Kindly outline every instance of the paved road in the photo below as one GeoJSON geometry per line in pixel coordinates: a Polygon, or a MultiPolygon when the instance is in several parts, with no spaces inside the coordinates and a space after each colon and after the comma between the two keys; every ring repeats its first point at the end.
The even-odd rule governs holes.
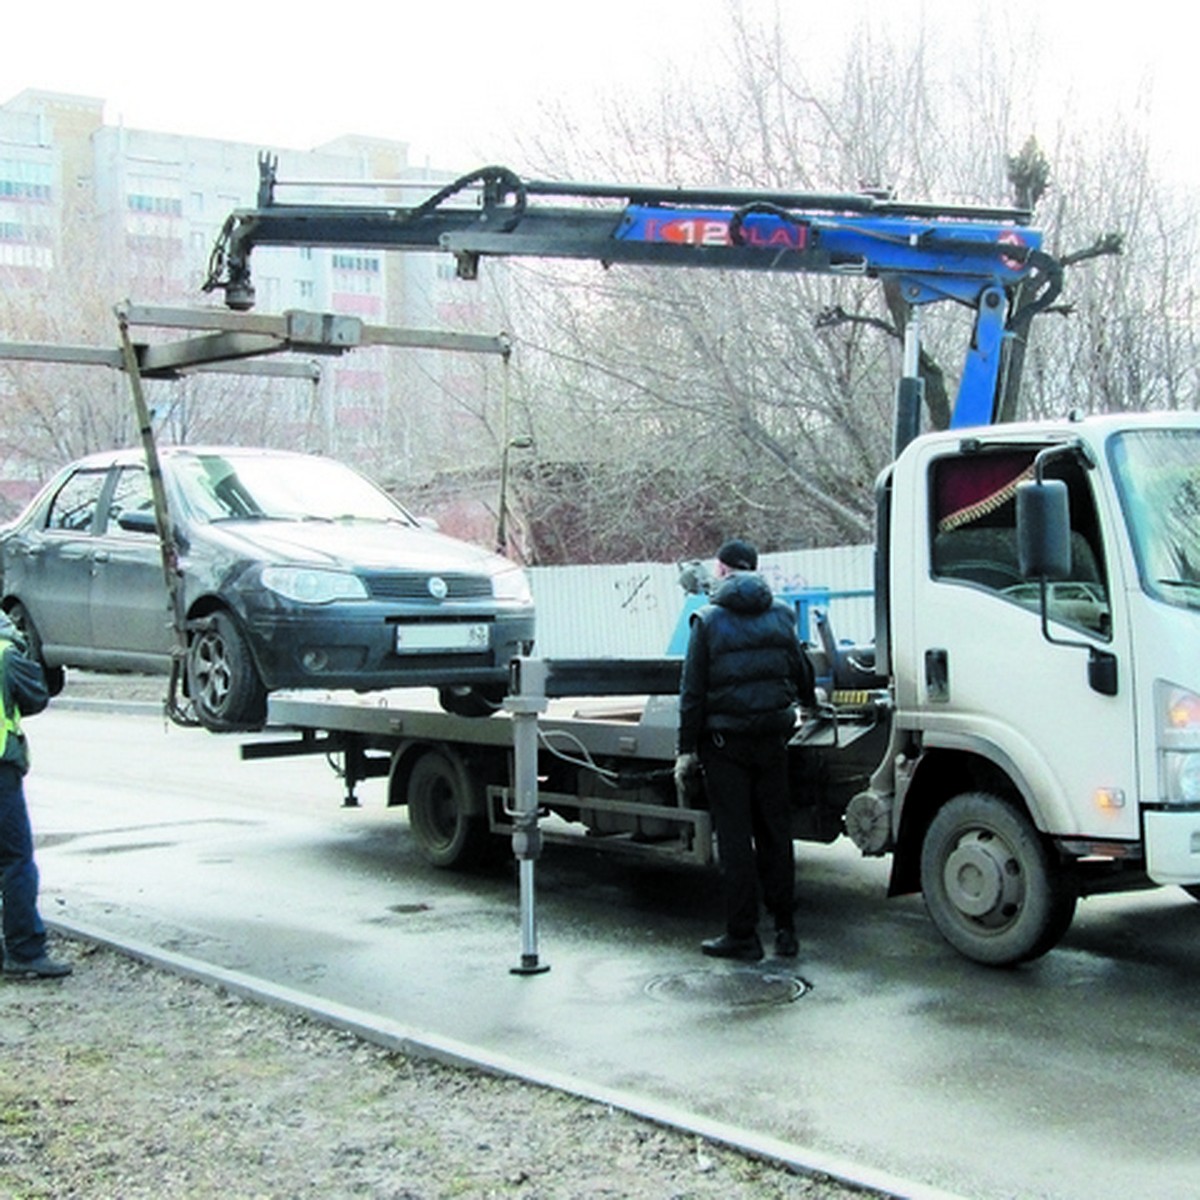
{"type": "Polygon", "coordinates": [[[1010,972],[978,968],[944,947],[916,899],[884,900],[885,863],[861,861],[850,847],[799,848],[800,960],[741,969],[704,960],[696,945],[721,925],[714,877],[706,871],[616,861],[589,850],[550,848],[538,867],[541,952],[551,971],[536,977],[514,976],[520,948],[514,874],[458,877],[424,867],[407,838],[403,813],[385,810],[379,780],[361,787],[362,809],[342,810],[339,786],[322,759],[240,762],[238,740],[164,726],[161,718],[55,709],[29,722],[35,761],[28,787],[38,833],[46,912],[385,1016],[417,1031],[464,1042],[884,1171],[965,1197],[1064,1200],[1171,1200],[1200,1193],[1200,1110],[1195,1102],[1200,1040],[1195,1008],[1200,968],[1200,906],[1176,889],[1088,900],[1060,949],[1039,962],[1010,972]]]}

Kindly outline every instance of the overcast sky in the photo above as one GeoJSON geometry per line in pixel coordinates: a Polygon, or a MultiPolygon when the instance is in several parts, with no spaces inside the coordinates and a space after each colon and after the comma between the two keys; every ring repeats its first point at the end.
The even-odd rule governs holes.
{"type": "MultiPolygon", "coordinates": [[[[0,102],[27,88],[78,93],[105,100],[108,123],[250,142],[266,149],[312,147],[348,131],[410,143],[411,161],[462,170],[497,161],[521,170],[519,139],[530,135],[547,103],[586,109],[619,92],[632,97],[649,93],[668,65],[681,77],[704,78],[705,64],[720,54],[727,10],[738,3],[751,17],[775,11],[776,0],[522,0],[507,4],[489,0],[359,0],[339,5],[251,0],[183,4],[129,0],[111,5],[64,0],[9,0],[0,47],[0,102]]],[[[794,38],[815,59],[836,55],[857,20],[905,22],[924,16],[935,28],[966,29],[987,13],[1009,25],[996,36],[1011,41],[1011,54],[1038,53],[1047,59],[1047,107],[1065,95],[1099,113],[1153,91],[1155,129],[1183,177],[1200,184],[1195,111],[1196,44],[1200,21],[1193,6],[1166,0],[879,0],[778,0],[794,38]]]]}

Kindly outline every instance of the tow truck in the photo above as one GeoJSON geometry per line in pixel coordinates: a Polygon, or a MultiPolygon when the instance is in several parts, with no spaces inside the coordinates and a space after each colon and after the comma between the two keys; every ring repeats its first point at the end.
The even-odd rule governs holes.
{"type": "MultiPolygon", "coordinates": [[[[827,696],[790,740],[795,838],[829,843],[847,834],[865,855],[891,855],[889,896],[920,891],[936,928],[965,957],[994,966],[1029,961],[1052,949],[1066,932],[1082,895],[1174,883],[1200,898],[1200,416],[1176,413],[1066,416],[1046,423],[997,423],[1015,345],[1062,288],[1062,271],[1024,210],[902,203],[882,194],[822,195],[525,181],[503,168],[482,168],[408,208],[280,203],[273,159],[261,159],[258,206],[230,214],[213,253],[208,284],[238,310],[252,306],[251,255],[256,246],[346,246],[451,253],[467,278],[490,256],[558,257],[617,264],[864,276],[895,289],[909,307],[895,417],[895,457],[876,482],[875,640],[845,647],[824,621],[812,651],[827,696]],[[921,434],[920,314],[929,304],[965,305],[975,315],[949,429],[921,434]]],[[[474,721],[420,710],[404,697],[274,697],[270,716],[289,736],[244,747],[246,757],[332,752],[341,757],[349,804],[359,779],[387,777],[387,803],[408,806],[412,830],[429,860],[446,866],[472,861],[508,834],[523,874],[523,970],[539,970],[531,901],[533,863],[548,837],[583,836],[590,845],[712,861],[712,831],[703,799],[678,795],[671,782],[679,659],[615,662],[551,661],[515,659],[505,711],[474,721]]]]}

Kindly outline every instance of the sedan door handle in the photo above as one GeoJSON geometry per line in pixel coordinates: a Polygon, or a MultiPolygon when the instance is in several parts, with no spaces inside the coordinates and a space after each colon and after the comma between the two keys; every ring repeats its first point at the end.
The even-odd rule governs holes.
{"type": "Polygon", "coordinates": [[[110,561],[110,553],[106,550],[102,550],[100,551],[96,551],[93,556],[93,562],[98,563],[102,563],[110,561]]]}

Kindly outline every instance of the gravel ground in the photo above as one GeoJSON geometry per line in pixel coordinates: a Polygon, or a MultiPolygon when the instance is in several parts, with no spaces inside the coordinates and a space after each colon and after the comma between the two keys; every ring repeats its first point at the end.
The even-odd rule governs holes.
{"type": "Polygon", "coordinates": [[[599,1105],[511,1080],[403,1056],[305,1018],[282,1012],[137,962],[108,949],[56,938],[51,950],[75,961],[75,974],[62,982],[0,981],[0,1197],[16,1200],[208,1200],[364,1197],[379,1200],[505,1197],[514,1200],[598,1200],[603,1197],[847,1200],[862,1193],[826,1179],[807,1177],[599,1105]]]}

